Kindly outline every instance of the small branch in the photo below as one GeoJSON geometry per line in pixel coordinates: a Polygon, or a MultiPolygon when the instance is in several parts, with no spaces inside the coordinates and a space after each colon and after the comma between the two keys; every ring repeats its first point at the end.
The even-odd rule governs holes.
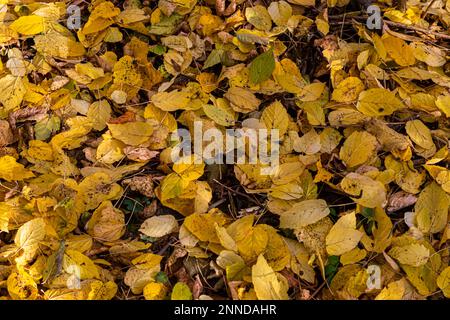
{"type": "Polygon", "coordinates": [[[450,40],[450,36],[449,34],[445,34],[432,31],[419,27],[412,26],[408,26],[403,24],[390,21],[383,21],[389,26],[391,26],[401,28],[408,30],[419,32],[421,32],[432,35],[438,38],[450,40]]]}
{"type": "MultiPolygon", "coordinates": [[[[383,20],[383,23],[389,26],[403,29],[422,33],[435,36],[437,38],[443,39],[450,40],[450,34],[441,33],[433,31],[419,27],[407,25],[400,23],[395,22],[386,20],[383,20]]],[[[344,15],[340,15],[328,16],[329,20],[334,20],[351,19],[363,21],[367,20],[368,16],[349,16],[349,13],[344,15]]],[[[351,21],[334,21],[329,24],[351,24],[351,21]]]]}
{"type": "Polygon", "coordinates": [[[244,193],[242,193],[238,191],[234,190],[231,188],[223,184],[217,180],[215,179],[213,179],[213,181],[220,185],[224,188],[235,194],[242,196],[246,198],[253,203],[259,206],[261,206],[261,203],[252,198],[248,195],[244,193]]]}

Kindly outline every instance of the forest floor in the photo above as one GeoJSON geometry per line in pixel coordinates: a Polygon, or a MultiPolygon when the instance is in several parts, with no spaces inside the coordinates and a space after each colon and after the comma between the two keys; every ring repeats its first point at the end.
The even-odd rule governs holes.
{"type": "Polygon", "coordinates": [[[450,297],[449,239],[450,175],[449,167],[450,105],[450,0],[417,1],[284,0],[241,0],[17,1],[0,1],[0,299],[97,299],[185,299],[400,300],[445,299],[450,297]]]}

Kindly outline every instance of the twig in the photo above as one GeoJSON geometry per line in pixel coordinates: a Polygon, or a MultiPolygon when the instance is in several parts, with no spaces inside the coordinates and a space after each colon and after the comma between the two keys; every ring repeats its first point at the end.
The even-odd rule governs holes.
{"type": "Polygon", "coordinates": [[[176,242],[172,237],[158,252],[157,254],[159,255],[163,255],[167,250],[169,247],[173,245],[176,242]]]}
{"type": "Polygon", "coordinates": [[[220,185],[224,188],[235,194],[240,195],[246,198],[253,203],[259,206],[261,206],[261,203],[252,198],[248,195],[244,193],[242,193],[227,186],[218,181],[219,180],[213,179],[213,181],[220,185]]]}
{"type": "Polygon", "coordinates": [[[390,26],[391,26],[405,29],[418,32],[421,32],[435,36],[435,37],[445,39],[450,40],[450,35],[436,32],[432,31],[419,27],[405,25],[403,24],[390,21],[385,21],[383,22],[390,26]]]}
{"type": "MultiPolygon", "coordinates": [[[[446,34],[428,30],[420,27],[412,26],[387,20],[383,20],[383,23],[389,26],[417,32],[421,32],[426,34],[435,36],[435,37],[443,39],[450,40],[450,34],[446,34]]],[[[363,20],[367,20],[368,16],[350,16],[346,15],[330,15],[328,20],[339,20],[346,19],[363,20]]],[[[335,21],[330,24],[351,24],[351,21],[335,21]]]]}
{"type": "Polygon", "coordinates": [[[309,298],[309,300],[313,299],[320,291],[320,290],[327,284],[326,279],[314,292],[309,298]]]}

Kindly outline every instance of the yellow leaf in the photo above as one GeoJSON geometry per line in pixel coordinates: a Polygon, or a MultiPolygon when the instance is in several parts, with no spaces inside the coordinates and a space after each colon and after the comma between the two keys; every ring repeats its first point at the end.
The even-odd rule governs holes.
{"type": "Polygon", "coordinates": [[[161,110],[166,111],[175,111],[181,109],[183,110],[188,109],[188,105],[190,102],[190,94],[187,92],[174,90],[169,92],[161,92],[154,94],[151,98],[152,103],[161,110]]]}
{"type": "Polygon", "coordinates": [[[199,178],[203,175],[204,171],[205,165],[202,160],[202,159],[194,155],[190,156],[186,156],[180,159],[173,165],[173,169],[180,177],[186,181],[191,181],[195,180],[199,178]]]}
{"type": "Polygon", "coordinates": [[[80,280],[93,279],[91,278],[99,279],[99,272],[96,266],[92,260],[83,254],[75,250],[67,249],[64,254],[63,265],[64,270],[75,277],[80,280]]]}
{"type": "Polygon", "coordinates": [[[195,236],[202,241],[206,241],[216,243],[220,243],[219,237],[217,236],[216,229],[216,224],[220,227],[224,225],[226,221],[225,215],[219,211],[210,210],[210,212],[203,214],[195,213],[187,217],[186,218],[183,225],[195,236]]]}
{"type": "Polygon", "coordinates": [[[351,198],[357,203],[368,208],[383,207],[385,203],[386,199],[386,190],[384,186],[381,182],[374,180],[369,177],[355,173],[351,173],[346,175],[340,184],[343,191],[350,195],[351,198]]]}
{"type": "Polygon", "coordinates": [[[438,286],[442,291],[445,297],[450,298],[450,267],[446,267],[440,274],[438,278],[437,279],[437,284],[438,286]]]}
{"type": "Polygon", "coordinates": [[[27,90],[25,86],[24,82],[21,77],[16,77],[12,75],[8,74],[0,79],[0,92],[3,92],[0,96],[0,101],[3,105],[3,108],[0,108],[0,117],[4,111],[9,112],[17,107],[21,104],[27,90]]]}
{"type": "Polygon", "coordinates": [[[165,285],[161,283],[154,282],[150,282],[145,286],[143,290],[143,294],[146,300],[163,300],[167,293],[167,289],[165,285]]]}
{"type": "Polygon", "coordinates": [[[14,239],[14,242],[18,248],[23,250],[26,255],[30,255],[29,260],[33,257],[37,249],[40,242],[45,239],[46,233],[46,224],[43,218],[36,218],[29,221],[22,225],[18,230],[14,239]]]}
{"type": "Polygon", "coordinates": [[[415,61],[416,61],[413,53],[413,49],[402,39],[391,36],[388,34],[384,34],[382,38],[383,43],[385,48],[387,52],[394,60],[398,65],[403,66],[407,66],[414,65],[415,61]]]}
{"type": "Polygon", "coordinates": [[[424,62],[428,65],[432,67],[438,67],[442,66],[446,63],[445,54],[438,47],[423,43],[419,42],[414,42],[410,44],[413,51],[414,57],[418,60],[424,62]]]}
{"type": "Polygon", "coordinates": [[[87,22],[83,27],[81,31],[84,34],[89,34],[98,32],[105,29],[115,22],[114,20],[110,19],[120,14],[120,9],[116,8],[112,2],[106,1],[97,5],[92,11],[87,22]]]}
{"type": "Polygon", "coordinates": [[[360,249],[357,247],[340,256],[340,261],[344,266],[347,265],[354,264],[360,261],[366,257],[367,253],[367,251],[363,249],[360,249]]]}
{"type": "Polygon", "coordinates": [[[169,130],[171,132],[175,131],[177,128],[177,122],[172,114],[168,112],[164,111],[163,111],[152,104],[149,104],[145,109],[144,113],[144,117],[147,119],[153,119],[157,121],[161,124],[166,126],[169,130]]]}
{"type": "Polygon", "coordinates": [[[225,98],[229,100],[232,109],[237,112],[248,113],[256,110],[259,106],[261,102],[251,91],[243,88],[237,87],[230,87],[224,95],[225,98]]]}
{"type": "Polygon", "coordinates": [[[386,89],[380,88],[374,88],[361,92],[358,99],[357,108],[360,112],[368,116],[379,116],[388,115],[392,114],[396,110],[404,108],[403,104],[395,95],[395,94],[386,89]]]}
{"type": "Polygon", "coordinates": [[[86,299],[86,295],[85,291],[77,289],[50,289],[45,291],[44,296],[45,300],[81,300],[86,299]]]}
{"type": "Polygon", "coordinates": [[[302,136],[294,141],[293,149],[298,152],[304,153],[307,155],[312,155],[317,153],[320,151],[321,147],[320,137],[314,129],[312,129],[302,136]]]}
{"type": "Polygon", "coordinates": [[[436,100],[436,105],[446,116],[448,119],[450,116],[450,95],[440,95],[436,100]]]}
{"type": "Polygon", "coordinates": [[[400,279],[400,280],[389,283],[387,287],[383,288],[381,292],[376,296],[375,300],[402,300],[406,290],[405,285],[405,279],[400,279]]]}
{"type": "Polygon", "coordinates": [[[90,289],[87,300],[110,300],[115,296],[118,289],[118,288],[117,284],[112,281],[109,281],[104,283],[101,281],[96,280],[90,285],[90,289]]]}
{"type": "Polygon", "coordinates": [[[288,182],[284,184],[281,184],[273,186],[270,190],[270,196],[278,199],[289,200],[299,199],[303,197],[304,195],[304,191],[298,181],[291,181],[293,182],[288,182]]]}
{"type": "Polygon", "coordinates": [[[215,226],[217,235],[221,244],[225,249],[230,250],[237,252],[238,250],[236,243],[231,236],[230,236],[225,228],[220,226],[216,224],[215,226]]]}
{"type": "Polygon", "coordinates": [[[287,280],[281,275],[277,273],[270,267],[265,258],[261,255],[259,255],[256,264],[252,268],[252,280],[256,294],[257,298],[260,300],[287,300],[288,298],[287,290],[288,288],[287,280]]]}
{"type": "Polygon", "coordinates": [[[339,155],[341,159],[349,169],[357,166],[363,164],[369,160],[373,155],[377,145],[377,141],[374,136],[364,131],[355,131],[347,138],[340,150],[339,155]]]}
{"type": "Polygon", "coordinates": [[[304,6],[313,6],[315,5],[315,1],[311,0],[287,0],[288,2],[299,5],[304,6]]]}
{"type": "Polygon", "coordinates": [[[287,25],[289,18],[291,18],[293,12],[292,8],[287,2],[283,1],[275,1],[271,2],[268,8],[268,12],[270,16],[275,23],[275,24],[279,26],[283,26],[287,25]]]}
{"type": "Polygon", "coordinates": [[[327,153],[331,154],[333,150],[337,147],[339,143],[342,138],[342,135],[335,129],[328,127],[321,132],[319,136],[320,136],[321,152],[323,153],[327,153]]]}
{"type": "Polygon", "coordinates": [[[424,245],[413,243],[415,244],[411,244],[402,246],[396,246],[389,250],[389,255],[391,256],[399,262],[403,264],[408,265],[415,267],[418,267],[426,264],[430,256],[430,252],[424,245]]]}
{"type": "Polygon", "coordinates": [[[245,16],[248,22],[257,28],[257,29],[265,31],[269,31],[271,29],[272,23],[271,17],[265,6],[260,5],[256,5],[251,7],[247,7],[245,11],[245,16]]]}
{"type": "Polygon", "coordinates": [[[426,177],[425,172],[420,172],[415,170],[412,161],[407,162],[405,161],[399,161],[395,160],[393,156],[388,156],[385,160],[385,168],[395,171],[395,181],[404,191],[415,194],[420,192],[420,187],[425,180],[426,177]]]}
{"type": "Polygon", "coordinates": [[[29,178],[34,177],[34,174],[23,166],[22,164],[16,162],[14,158],[10,156],[4,156],[0,158],[0,178],[9,181],[17,181],[24,180],[29,178]]]}
{"type": "Polygon", "coordinates": [[[362,237],[363,234],[360,231],[356,230],[356,219],[355,212],[352,212],[341,217],[333,226],[326,237],[326,249],[329,255],[341,255],[355,248],[362,237]]]}
{"type": "Polygon", "coordinates": [[[111,116],[112,111],[110,106],[107,100],[101,100],[95,102],[90,105],[87,114],[88,119],[92,122],[92,126],[94,130],[100,131],[104,129],[111,116]]]}
{"type": "Polygon", "coordinates": [[[85,50],[82,44],[57,32],[52,31],[42,35],[35,36],[34,40],[37,51],[45,55],[57,57],[61,58],[66,59],[70,57],[79,57],[85,54],[85,50]]]}
{"type": "Polygon", "coordinates": [[[105,201],[95,210],[91,218],[86,225],[86,229],[87,233],[97,240],[100,241],[112,242],[120,239],[125,232],[125,216],[120,210],[115,208],[110,201],[105,201]]]}
{"type": "Polygon", "coordinates": [[[302,175],[303,171],[304,171],[305,167],[301,162],[297,161],[293,162],[288,162],[280,164],[276,169],[272,177],[271,178],[274,184],[278,185],[282,185],[286,184],[295,180],[302,175]]]}
{"type": "Polygon", "coordinates": [[[35,15],[32,15],[28,16],[24,16],[20,17],[12,23],[9,27],[13,30],[19,33],[26,35],[34,35],[43,32],[45,29],[45,21],[43,17],[35,15]]]}
{"type": "Polygon", "coordinates": [[[215,15],[209,14],[204,14],[199,17],[197,28],[201,29],[200,30],[200,33],[205,36],[209,36],[217,31],[219,31],[223,26],[223,22],[221,18],[215,15]]]}
{"type": "Polygon", "coordinates": [[[288,246],[284,238],[278,234],[278,230],[268,225],[264,224],[260,224],[259,227],[263,229],[268,235],[268,240],[267,244],[266,249],[263,254],[268,263],[273,269],[275,271],[280,271],[284,269],[288,266],[290,262],[292,257],[288,246]]]}
{"type": "Polygon", "coordinates": [[[352,109],[346,109],[342,108],[331,112],[329,113],[328,118],[329,122],[332,127],[339,127],[352,125],[361,124],[366,120],[369,118],[357,111],[352,109]]]}
{"type": "Polygon", "coordinates": [[[162,201],[174,198],[180,195],[187,186],[188,186],[189,182],[177,174],[173,173],[168,175],[162,180],[161,185],[161,201],[162,201]]]}
{"type": "Polygon", "coordinates": [[[376,223],[373,228],[372,232],[374,240],[373,251],[376,252],[381,253],[391,244],[392,234],[393,225],[391,220],[382,208],[378,207],[374,209],[375,211],[374,219],[376,223]]]}
{"type": "Polygon", "coordinates": [[[143,84],[143,78],[138,68],[138,61],[129,55],[126,55],[121,58],[114,64],[113,71],[113,83],[108,90],[109,97],[114,91],[119,90],[125,92],[127,96],[127,100],[131,100],[137,95],[143,84]]]}
{"type": "Polygon", "coordinates": [[[236,114],[230,106],[228,100],[221,98],[211,100],[214,102],[214,105],[208,104],[203,105],[203,110],[207,116],[218,124],[224,126],[229,126],[234,124],[236,120],[236,114]]]}
{"type": "Polygon", "coordinates": [[[77,188],[77,194],[75,198],[75,207],[77,212],[81,213],[85,211],[97,208],[103,201],[118,199],[122,194],[123,189],[117,184],[113,182],[108,174],[101,172],[97,172],[88,176],[81,181],[77,188]]]}
{"type": "Polygon", "coordinates": [[[422,190],[415,205],[415,210],[416,214],[415,218],[419,230],[425,233],[436,233],[442,231],[446,226],[448,218],[448,209],[450,205],[450,197],[437,183],[433,182],[422,190]]]}
{"type": "Polygon", "coordinates": [[[135,267],[130,268],[126,273],[124,279],[124,283],[129,286],[133,294],[142,294],[143,290],[148,283],[154,282],[156,274],[160,271],[160,267],[159,263],[155,267],[148,269],[139,269],[135,267]]]}
{"type": "Polygon", "coordinates": [[[277,83],[285,90],[290,93],[301,94],[303,88],[306,84],[306,82],[302,76],[296,64],[291,60],[286,58],[278,62],[276,62],[274,71],[272,75],[277,83]]]}
{"type": "Polygon", "coordinates": [[[196,76],[196,80],[201,84],[202,90],[206,93],[210,93],[215,90],[217,89],[218,85],[216,75],[212,73],[202,72],[200,75],[196,76]]]}
{"type": "Polygon", "coordinates": [[[251,230],[240,230],[237,236],[233,237],[235,240],[238,247],[238,251],[245,261],[251,261],[255,259],[261,253],[265,250],[268,243],[269,238],[267,233],[261,225],[256,226],[249,229],[251,230]]]}
{"type": "Polygon", "coordinates": [[[435,146],[431,135],[430,129],[424,125],[422,121],[418,120],[411,120],[406,123],[405,127],[408,135],[414,143],[425,149],[430,149],[435,146]]]}
{"type": "Polygon", "coordinates": [[[20,267],[17,272],[12,272],[9,276],[6,283],[7,285],[8,292],[12,299],[17,300],[36,300],[38,296],[38,290],[37,285],[31,276],[24,270],[20,267]]]}
{"type": "Polygon", "coordinates": [[[394,151],[403,151],[407,149],[411,144],[410,140],[406,136],[399,133],[392,129],[386,124],[383,121],[373,118],[371,120],[366,122],[366,130],[371,134],[375,136],[383,149],[391,152],[394,151]]]}
{"type": "Polygon", "coordinates": [[[317,170],[317,172],[314,178],[314,181],[315,183],[320,182],[327,182],[331,180],[331,177],[332,179],[334,175],[330,172],[323,168],[322,164],[319,160],[316,164],[317,170]]]}
{"type": "Polygon", "coordinates": [[[348,103],[356,100],[361,92],[364,90],[364,85],[360,79],[356,77],[348,77],[339,83],[335,89],[332,94],[332,100],[339,102],[348,103]]]}
{"type": "Polygon", "coordinates": [[[328,215],[330,211],[325,201],[321,199],[312,199],[299,202],[293,205],[292,208],[282,214],[280,218],[280,228],[298,229],[305,226],[315,223],[328,215]]]}
{"type": "Polygon", "coordinates": [[[128,123],[116,124],[109,123],[108,127],[111,132],[112,137],[123,142],[124,143],[133,146],[138,146],[148,141],[153,132],[153,127],[149,123],[143,122],[126,122],[128,123]]]}
{"type": "Polygon", "coordinates": [[[317,29],[322,35],[326,36],[329,32],[330,27],[328,23],[325,19],[321,18],[320,19],[321,15],[320,15],[316,18],[315,22],[317,27],[317,29]]]}
{"type": "Polygon", "coordinates": [[[152,269],[160,266],[160,263],[163,257],[162,256],[151,253],[144,253],[132,260],[132,264],[137,268],[140,269],[152,269]]]}
{"type": "Polygon", "coordinates": [[[182,282],[177,282],[174,287],[171,294],[171,300],[192,300],[192,294],[190,289],[188,285],[182,282]]]}
{"type": "Polygon", "coordinates": [[[254,215],[249,215],[245,217],[235,221],[227,227],[227,231],[229,235],[233,238],[236,243],[238,247],[239,254],[247,261],[251,261],[257,258],[266,248],[268,241],[268,235],[263,226],[257,226],[253,227],[254,215]]]}
{"type": "Polygon", "coordinates": [[[27,151],[27,155],[34,159],[46,161],[50,161],[54,160],[53,151],[53,149],[50,144],[44,142],[39,140],[33,140],[29,141],[29,148],[27,151]]]}
{"type": "Polygon", "coordinates": [[[89,63],[80,63],[75,65],[75,70],[79,73],[83,75],[85,75],[94,80],[105,76],[103,69],[98,67],[94,67],[93,63],[87,62],[89,63]]]}
{"type": "Polygon", "coordinates": [[[170,215],[159,215],[161,216],[156,216],[146,219],[142,224],[139,231],[147,236],[155,238],[159,238],[164,236],[173,232],[178,228],[178,224],[174,216],[170,215]]]}
{"type": "Polygon", "coordinates": [[[275,129],[279,130],[279,136],[282,137],[287,131],[289,123],[289,117],[285,107],[279,101],[275,101],[263,110],[261,117],[261,121],[265,126],[268,130],[275,129]]]}
{"type": "Polygon", "coordinates": [[[107,164],[111,164],[124,158],[125,156],[123,152],[123,149],[126,145],[122,142],[118,140],[110,138],[111,136],[104,134],[104,139],[97,148],[96,154],[96,158],[99,162],[107,164]]]}

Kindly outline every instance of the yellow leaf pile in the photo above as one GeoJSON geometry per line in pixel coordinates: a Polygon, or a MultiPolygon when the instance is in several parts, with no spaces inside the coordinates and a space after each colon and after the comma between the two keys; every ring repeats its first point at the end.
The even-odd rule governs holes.
{"type": "MultiPolygon", "coordinates": [[[[405,11],[386,1],[377,1],[384,22],[381,31],[367,28],[365,11],[351,12],[358,4],[343,0],[315,2],[308,0],[250,1],[244,0],[124,0],[76,1],[81,17],[73,17],[65,1],[2,1],[0,17],[0,298],[5,300],[216,299],[253,300],[320,299],[405,300],[450,298],[449,244],[450,240],[450,121],[450,1],[425,2],[406,0],[405,11]],[[278,163],[272,167],[263,161],[250,162],[253,145],[246,139],[238,162],[214,163],[197,152],[173,158],[184,139],[180,132],[205,135],[201,141],[187,141],[192,150],[226,147],[228,129],[238,129],[245,135],[265,128],[279,148],[278,163]],[[208,129],[215,129],[216,137],[207,136],[208,129]]],[[[215,154],[216,158],[236,158],[236,145],[226,154],[215,154]]],[[[259,148],[274,149],[274,145],[258,141],[259,148]]]]}

